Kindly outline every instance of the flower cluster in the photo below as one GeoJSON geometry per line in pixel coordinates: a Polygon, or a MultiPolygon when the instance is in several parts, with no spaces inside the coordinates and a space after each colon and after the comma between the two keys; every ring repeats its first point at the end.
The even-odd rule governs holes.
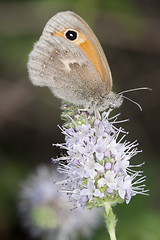
{"type": "Polygon", "coordinates": [[[22,219],[22,222],[25,226],[30,232],[33,237],[39,237],[42,239],[48,240],[52,239],[59,240],[78,239],[79,235],[87,238],[91,237],[94,229],[98,228],[100,224],[102,219],[102,215],[100,209],[92,209],[92,211],[86,209],[78,208],[71,212],[71,204],[64,200],[66,198],[64,193],[58,191],[58,185],[52,181],[59,181],[63,180],[61,175],[56,172],[58,171],[52,170],[46,166],[42,165],[37,168],[36,172],[28,177],[21,185],[20,197],[19,206],[20,215],[22,219]]]}
{"type": "Polygon", "coordinates": [[[54,144],[54,145],[66,150],[66,156],[54,159],[55,162],[59,161],[59,172],[67,174],[67,178],[61,183],[61,187],[62,191],[66,192],[70,200],[74,203],[76,207],[79,206],[91,208],[94,206],[102,206],[108,202],[112,204],[125,201],[129,203],[131,197],[137,194],[146,194],[147,190],[144,190],[145,185],[143,183],[145,180],[145,176],[142,176],[142,171],[133,169],[133,167],[141,167],[144,163],[137,165],[131,165],[130,159],[139,152],[137,149],[137,140],[131,143],[127,141],[122,142],[127,133],[121,128],[117,128],[115,125],[122,122],[117,119],[118,115],[117,115],[109,119],[110,109],[108,112],[104,112],[100,115],[94,116],[94,121],[88,121],[88,113],[83,113],[84,117],[81,124],[74,119],[70,119],[71,124],[66,126],[64,125],[61,129],[65,137],[65,144],[54,144]]]}

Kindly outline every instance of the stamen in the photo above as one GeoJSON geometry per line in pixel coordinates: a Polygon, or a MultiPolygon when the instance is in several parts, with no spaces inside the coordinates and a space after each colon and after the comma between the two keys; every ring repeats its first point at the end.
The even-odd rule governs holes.
{"type": "Polygon", "coordinates": [[[115,118],[116,118],[122,114],[120,113],[119,113],[114,116],[110,118],[108,118],[109,121],[115,118]]]}
{"type": "Polygon", "coordinates": [[[123,119],[125,120],[114,121],[114,123],[121,123],[128,122],[130,120],[128,119],[123,119]]]}

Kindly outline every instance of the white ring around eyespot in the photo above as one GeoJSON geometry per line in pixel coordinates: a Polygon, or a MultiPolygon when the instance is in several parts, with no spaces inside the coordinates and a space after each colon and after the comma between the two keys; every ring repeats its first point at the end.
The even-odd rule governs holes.
{"type": "Polygon", "coordinates": [[[79,33],[74,29],[68,28],[70,29],[68,29],[64,32],[64,36],[66,39],[66,33],[69,31],[73,31],[77,33],[77,38],[74,40],[71,41],[76,41],[79,37],[79,33]]]}

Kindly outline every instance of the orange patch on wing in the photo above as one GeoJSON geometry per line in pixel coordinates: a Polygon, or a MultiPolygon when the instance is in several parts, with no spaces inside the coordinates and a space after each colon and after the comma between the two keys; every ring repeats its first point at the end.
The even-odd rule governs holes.
{"type": "MultiPolygon", "coordinates": [[[[73,41],[74,44],[80,47],[90,61],[91,61],[98,72],[103,80],[105,79],[105,71],[104,67],[101,62],[101,59],[98,52],[96,48],[90,40],[86,38],[85,34],[81,33],[79,33],[79,36],[77,40],[73,41]]],[[[53,36],[59,36],[64,37],[64,33],[66,30],[62,31],[57,31],[50,34],[53,36]]]]}
{"type": "Polygon", "coordinates": [[[103,81],[105,78],[106,72],[99,54],[98,51],[92,42],[87,38],[82,42],[77,45],[80,47],[87,57],[92,63],[100,75],[103,81]]]}
{"type": "MultiPolygon", "coordinates": [[[[100,75],[102,80],[107,83],[108,87],[109,87],[108,92],[112,86],[112,83],[110,79],[108,79],[112,76],[108,76],[106,73],[106,69],[105,67],[106,65],[109,74],[110,74],[110,70],[105,56],[100,44],[92,32],[90,32],[90,33],[94,39],[97,45],[97,48],[94,44],[90,39],[86,37],[86,35],[82,32],[78,32],[78,38],[71,42],[74,44],[81,48],[81,49],[92,63],[100,75]],[[101,53],[101,57],[100,56],[101,53]],[[100,58],[102,57],[102,59],[100,58]],[[103,59],[103,61],[101,60],[103,59]]],[[[53,36],[60,36],[65,38],[65,33],[66,29],[62,31],[57,31],[50,34],[53,36]]]]}
{"type": "Polygon", "coordinates": [[[64,37],[64,35],[65,29],[64,31],[60,31],[52,32],[51,35],[54,36],[60,36],[64,37]]]}
{"type": "MultiPolygon", "coordinates": [[[[112,85],[112,79],[111,72],[109,67],[108,62],[105,55],[103,50],[98,40],[93,32],[88,25],[81,17],[74,13],[72,13],[73,17],[74,17],[80,21],[88,31],[91,36],[94,40],[97,46],[98,50],[96,50],[99,57],[98,58],[100,59],[100,63],[98,64],[96,64],[96,61],[95,64],[94,63],[95,67],[97,66],[97,71],[99,68],[99,73],[101,72],[101,74],[102,80],[107,83],[109,91],[110,89],[111,91],[112,85]],[[98,49],[100,52],[101,57],[99,55],[98,49]],[[106,72],[105,73],[105,76],[104,75],[103,73],[102,75],[102,72],[106,72]],[[101,70],[104,69],[107,68],[107,73],[106,70],[101,70]],[[100,58],[102,57],[102,59],[100,58]],[[102,76],[103,76],[105,77],[103,77],[102,76]]],[[[92,45],[94,45],[93,42],[92,45]]],[[[93,64],[93,61],[92,62],[93,64]]]]}

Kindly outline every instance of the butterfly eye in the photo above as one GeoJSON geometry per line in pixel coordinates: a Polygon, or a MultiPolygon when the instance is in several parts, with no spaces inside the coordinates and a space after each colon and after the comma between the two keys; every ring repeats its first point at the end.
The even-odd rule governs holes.
{"type": "Polygon", "coordinates": [[[68,30],[65,34],[66,38],[72,41],[76,40],[77,38],[77,32],[73,30],[68,30]]]}

